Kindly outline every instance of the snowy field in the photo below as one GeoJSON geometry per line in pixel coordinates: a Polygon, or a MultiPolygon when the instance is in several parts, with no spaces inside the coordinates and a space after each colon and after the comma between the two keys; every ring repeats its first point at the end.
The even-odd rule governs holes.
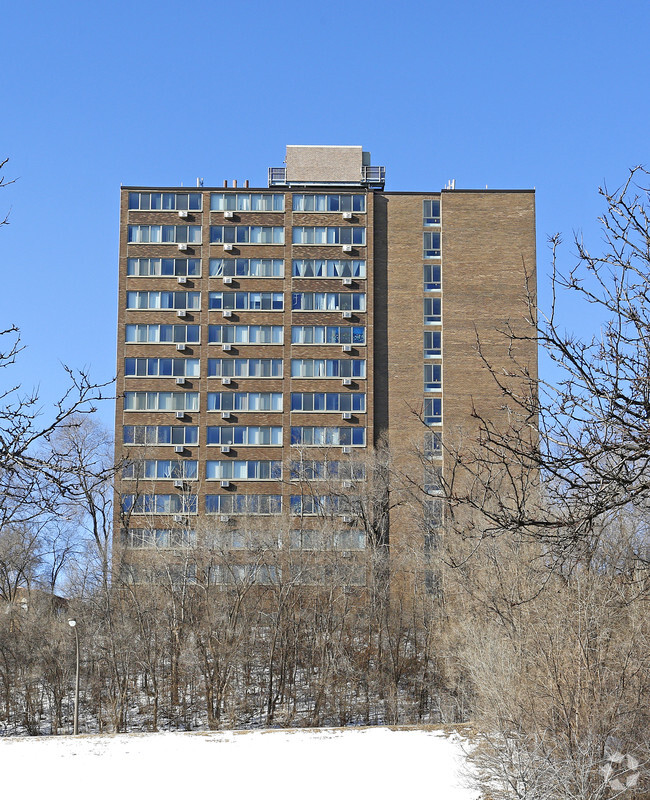
{"type": "Polygon", "coordinates": [[[72,737],[8,738],[0,740],[0,778],[4,796],[58,800],[82,798],[125,800],[140,800],[183,797],[282,800],[325,798],[347,800],[420,797],[435,800],[476,800],[478,793],[468,788],[461,772],[466,762],[460,737],[435,731],[371,728],[202,733],[170,733],[72,737]]]}

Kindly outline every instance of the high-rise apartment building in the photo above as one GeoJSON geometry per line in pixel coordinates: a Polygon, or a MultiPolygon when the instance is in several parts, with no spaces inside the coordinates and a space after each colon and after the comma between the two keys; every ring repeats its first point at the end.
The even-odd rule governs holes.
{"type": "MultiPolygon", "coordinates": [[[[136,573],[143,550],[189,551],[200,543],[233,553],[231,570],[215,565],[210,580],[226,584],[251,571],[241,553],[251,549],[257,531],[272,531],[279,555],[275,563],[255,562],[260,582],[276,580],[286,553],[332,548],[352,558],[347,583],[363,585],[368,526],[358,500],[371,477],[370,454],[380,443],[389,447],[395,467],[429,489],[432,527],[442,522],[442,502],[435,498],[438,471],[444,468],[444,442],[473,436],[473,406],[497,416],[503,413],[501,392],[477,352],[477,334],[485,356],[498,364],[507,350],[497,328],[524,318],[526,285],[534,287],[535,253],[534,192],[494,190],[384,191],[384,168],[373,166],[361,147],[289,146],[284,167],[270,169],[266,188],[224,183],[223,187],[123,187],[121,201],[116,438],[118,459],[128,458],[118,488],[122,504],[116,515],[120,558],[136,573]]],[[[393,509],[386,533],[391,546],[419,543],[406,506],[393,509]]],[[[533,376],[537,369],[533,344],[522,355],[533,376]]]]}

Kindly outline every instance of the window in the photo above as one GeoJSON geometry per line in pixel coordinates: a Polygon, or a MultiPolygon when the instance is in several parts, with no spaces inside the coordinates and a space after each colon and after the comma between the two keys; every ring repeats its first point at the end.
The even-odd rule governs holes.
{"type": "Polygon", "coordinates": [[[334,259],[294,259],[292,263],[292,273],[294,277],[309,278],[342,278],[347,277],[351,278],[366,279],[366,260],[334,259]]]}
{"type": "Polygon", "coordinates": [[[254,530],[237,528],[232,530],[225,530],[222,528],[210,532],[206,537],[206,542],[208,546],[216,550],[259,550],[260,547],[277,549],[279,545],[278,535],[266,530],[254,530]]]}
{"type": "Polygon", "coordinates": [[[292,326],[292,344],[352,344],[362,346],[366,344],[366,329],[362,326],[292,326]]]}
{"type": "Polygon", "coordinates": [[[206,495],[205,501],[207,514],[244,514],[265,515],[280,514],[282,510],[282,497],[278,495],[252,494],[228,494],[226,495],[206,495]]]}
{"type": "Polygon", "coordinates": [[[225,460],[221,461],[206,461],[206,480],[282,480],[282,462],[274,460],[250,460],[246,461],[232,460],[225,460]]]}
{"type": "Polygon", "coordinates": [[[298,530],[290,530],[290,549],[295,550],[321,550],[330,549],[330,545],[329,537],[320,530],[298,530]]]}
{"type": "Polygon", "coordinates": [[[318,480],[351,480],[358,481],[365,480],[366,472],[364,465],[348,460],[343,461],[333,460],[322,461],[307,459],[299,461],[290,461],[290,479],[307,481],[318,480]]]}
{"type": "Polygon", "coordinates": [[[423,546],[424,555],[428,558],[433,553],[439,550],[441,542],[441,537],[438,531],[434,533],[425,533],[423,539],[424,539],[423,546]]]}
{"type": "Polygon", "coordinates": [[[276,226],[245,226],[226,225],[222,226],[210,226],[210,242],[214,244],[230,243],[251,244],[284,244],[284,227],[276,226]]]}
{"type": "Polygon", "coordinates": [[[439,499],[426,500],[423,507],[424,515],[424,520],[426,528],[430,530],[440,527],[442,525],[443,515],[443,501],[439,499]]]}
{"type": "Polygon", "coordinates": [[[122,542],[125,547],[141,549],[146,548],[183,548],[195,546],[196,542],[196,531],[184,528],[176,529],[164,529],[137,528],[122,532],[122,542]]]}
{"type": "Polygon", "coordinates": [[[282,446],[282,426],[207,426],[207,445],[214,445],[270,446],[282,446]]]}
{"type": "Polygon", "coordinates": [[[432,331],[424,331],[424,356],[427,358],[440,356],[442,352],[442,332],[438,330],[432,331]]]}
{"type": "Polygon", "coordinates": [[[350,412],[365,413],[366,407],[366,395],[362,393],[339,393],[322,392],[318,393],[291,393],[291,410],[301,412],[350,412]]]}
{"type": "Polygon", "coordinates": [[[198,445],[198,426],[161,426],[125,425],[123,429],[123,440],[125,445],[198,445]]]}
{"type": "Polygon", "coordinates": [[[183,309],[190,310],[200,310],[201,292],[165,291],[127,291],[127,309],[140,310],[173,310],[183,309]]]}
{"type": "Polygon", "coordinates": [[[350,528],[343,530],[338,530],[329,535],[317,530],[290,530],[290,550],[325,550],[334,549],[342,551],[364,550],[366,546],[366,536],[363,530],[350,528]]]}
{"type": "Polygon", "coordinates": [[[327,565],[310,563],[308,564],[295,564],[290,567],[290,576],[295,583],[301,585],[329,585],[364,586],[366,582],[365,567],[353,564],[344,565],[339,563],[335,565],[327,565]]]}
{"type": "Polygon", "coordinates": [[[135,495],[126,493],[122,498],[122,509],[124,513],[139,514],[174,514],[178,513],[191,514],[197,514],[197,495],[147,494],[135,495]]]}
{"type": "Polygon", "coordinates": [[[210,584],[219,585],[253,584],[262,585],[272,585],[278,582],[281,571],[276,565],[254,564],[238,565],[229,563],[229,564],[212,565],[208,569],[208,579],[210,584]]]}
{"type": "Polygon", "coordinates": [[[284,296],[282,292],[209,292],[209,310],[223,310],[221,309],[252,311],[282,311],[284,307],[284,296]]]}
{"type": "Polygon", "coordinates": [[[196,325],[174,325],[152,324],[127,324],[125,342],[130,343],[181,343],[198,344],[200,340],[200,327],[196,325]]]}
{"type": "Polygon", "coordinates": [[[199,377],[199,359],[167,358],[125,358],[125,377],[199,377]]]}
{"type": "Polygon", "coordinates": [[[366,536],[363,530],[349,529],[351,530],[342,530],[334,532],[334,546],[336,550],[348,551],[353,550],[364,550],[366,546],[366,536]]]}
{"type": "Polygon", "coordinates": [[[440,297],[424,297],[424,324],[434,324],[442,322],[442,301],[440,297]]]}
{"type": "Polygon", "coordinates": [[[278,392],[209,392],[207,398],[207,405],[208,411],[240,411],[281,412],[283,404],[283,394],[278,392]]]}
{"type": "Polygon", "coordinates": [[[284,261],[280,259],[214,258],[209,261],[209,277],[222,277],[226,276],[237,277],[284,277],[284,261]]]}
{"type": "Polygon", "coordinates": [[[195,225],[128,225],[128,243],[184,243],[201,244],[201,226],[195,225]]]}
{"type": "Polygon", "coordinates": [[[202,207],[202,197],[200,193],[172,193],[150,192],[129,192],[129,210],[150,210],[173,211],[180,210],[201,211],[202,207]]]}
{"type": "Polygon", "coordinates": [[[283,359],[266,359],[260,358],[243,359],[208,359],[208,377],[265,378],[281,378],[283,370],[283,359]]]}
{"type": "Polygon", "coordinates": [[[424,275],[424,291],[437,291],[441,289],[441,264],[425,264],[423,269],[424,275]]]}
{"type": "Polygon", "coordinates": [[[366,293],[313,292],[294,292],[292,295],[292,310],[297,311],[339,311],[350,310],[362,312],[366,310],[366,293]]]}
{"type": "Polygon", "coordinates": [[[424,437],[424,456],[430,458],[441,458],[443,455],[442,436],[442,432],[427,432],[424,437]]]}
{"type": "Polygon", "coordinates": [[[219,344],[225,343],[248,344],[283,344],[283,326],[260,325],[210,325],[208,330],[209,342],[219,344]]]}
{"type": "Polygon", "coordinates": [[[441,236],[439,232],[426,232],[423,234],[424,246],[424,250],[423,254],[425,258],[436,257],[440,257],[441,253],[441,236]]]}
{"type": "Polygon", "coordinates": [[[201,277],[201,264],[200,259],[194,258],[128,258],[127,263],[127,275],[131,277],[173,277],[180,276],[201,277]]]}
{"type": "Polygon", "coordinates": [[[291,428],[291,445],[314,446],[365,446],[365,427],[324,427],[299,426],[291,428]]]}
{"type": "Polygon", "coordinates": [[[424,579],[425,589],[428,594],[438,598],[442,598],[442,583],[440,574],[431,570],[425,570],[424,575],[424,579]]]}
{"type": "Polygon", "coordinates": [[[302,194],[293,194],[293,211],[314,212],[350,212],[365,213],[366,206],[365,201],[365,195],[359,194],[322,194],[318,195],[302,194]]]}
{"type": "Polygon", "coordinates": [[[284,211],[284,194],[235,193],[211,193],[210,206],[211,211],[224,211],[228,210],[237,211],[273,211],[280,212],[284,211]]]}
{"type": "Polygon", "coordinates": [[[291,377],[298,378],[343,378],[343,377],[364,379],[366,375],[366,361],[354,359],[291,359],[291,377]]]}
{"type": "Polygon", "coordinates": [[[366,231],[365,227],[360,227],[348,226],[344,227],[306,226],[297,226],[292,229],[292,243],[298,244],[341,245],[346,244],[350,245],[365,246],[366,231]]]}
{"type": "Polygon", "coordinates": [[[347,499],[334,495],[325,495],[317,496],[309,494],[305,495],[290,495],[290,513],[295,516],[321,516],[335,514],[339,513],[342,505],[343,501],[347,499]]]}
{"type": "Polygon", "coordinates": [[[154,584],[158,585],[169,584],[176,587],[180,587],[196,583],[196,564],[168,564],[164,567],[148,567],[122,563],[120,567],[120,581],[131,584],[154,584]]]}
{"type": "Polygon", "coordinates": [[[123,479],[151,479],[195,480],[198,476],[196,460],[186,460],[180,461],[155,459],[151,460],[132,461],[124,466],[122,474],[123,479]]]}
{"type": "Polygon", "coordinates": [[[438,494],[442,492],[443,485],[442,482],[442,471],[441,467],[435,467],[427,466],[424,471],[423,491],[427,494],[438,494]]]}
{"type": "Polygon", "coordinates": [[[178,411],[191,412],[199,410],[199,392],[158,392],[137,391],[124,393],[124,411],[178,411]]]}
{"type": "Polygon", "coordinates": [[[439,363],[424,363],[424,391],[427,392],[440,390],[442,387],[442,364],[438,362],[439,363]]]}
{"type": "Polygon", "coordinates": [[[424,403],[424,423],[430,425],[442,423],[442,398],[439,397],[435,398],[425,398],[424,403]]]}
{"type": "Polygon", "coordinates": [[[423,222],[424,226],[439,225],[441,221],[440,208],[440,199],[423,200],[423,222]]]}

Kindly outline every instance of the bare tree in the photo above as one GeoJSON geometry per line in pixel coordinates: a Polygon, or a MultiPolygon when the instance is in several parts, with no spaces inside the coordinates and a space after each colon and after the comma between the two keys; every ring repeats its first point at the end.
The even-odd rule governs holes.
{"type": "Polygon", "coordinates": [[[514,325],[503,330],[513,358],[505,368],[484,361],[502,393],[504,413],[495,419],[475,407],[476,441],[447,441],[444,486],[448,500],[442,561],[446,571],[445,600],[457,638],[455,660],[470,682],[475,713],[483,732],[477,760],[485,771],[487,791],[496,798],[577,798],[593,800],[611,795],[609,745],[612,741],[635,762],[646,763],[650,754],[647,736],[648,643],[650,463],[650,382],[650,195],[647,171],[635,167],[623,186],[614,191],[600,190],[607,206],[601,221],[605,242],[604,251],[596,256],[577,238],[577,265],[567,272],[559,269],[559,236],[553,239],[553,298],[549,314],[537,316],[531,291],[527,332],[514,325]],[[554,365],[555,382],[536,379],[517,355],[524,340],[539,343],[554,365]],[[598,332],[586,339],[565,330],[561,313],[569,304],[574,318],[585,308],[584,320],[597,318],[598,332]]]}

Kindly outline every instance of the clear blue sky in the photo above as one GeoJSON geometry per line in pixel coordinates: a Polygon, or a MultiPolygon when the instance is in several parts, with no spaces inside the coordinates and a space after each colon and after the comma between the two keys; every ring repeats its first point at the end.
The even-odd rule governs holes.
{"type": "MultiPolygon", "coordinates": [[[[547,235],[561,230],[568,241],[578,228],[597,250],[600,236],[595,220],[602,207],[596,189],[604,181],[614,186],[624,180],[628,168],[648,159],[650,4],[645,0],[618,3],[580,0],[483,3],[472,0],[388,3],[383,0],[322,3],[194,0],[190,3],[151,0],[96,2],[27,0],[5,4],[2,11],[0,156],[11,158],[4,172],[19,181],[0,193],[0,213],[11,208],[10,225],[0,231],[2,270],[0,320],[20,325],[27,348],[15,373],[27,386],[40,382],[43,398],[51,398],[64,384],[60,363],[89,367],[98,381],[114,374],[119,184],[194,184],[198,175],[209,185],[237,177],[265,186],[267,167],[282,165],[285,144],[362,144],[387,171],[387,189],[438,190],[452,177],[459,188],[537,188],[539,289],[545,302],[548,268],[547,235]]],[[[112,425],[110,406],[101,415],[112,425]]]]}

